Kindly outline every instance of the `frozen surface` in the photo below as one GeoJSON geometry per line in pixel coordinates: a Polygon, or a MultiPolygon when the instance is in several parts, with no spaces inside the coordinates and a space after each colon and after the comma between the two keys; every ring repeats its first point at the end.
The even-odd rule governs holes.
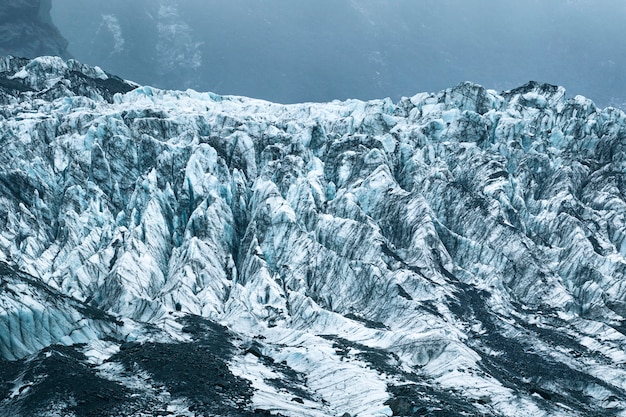
{"type": "MultiPolygon", "coordinates": [[[[8,361],[1,407],[11,410],[32,398],[30,384],[13,367],[55,363],[57,349],[92,373],[94,383],[118,386],[126,416],[158,412],[193,416],[194,409],[233,415],[266,411],[286,416],[376,416],[403,415],[614,416],[626,410],[626,340],[623,323],[626,314],[625,117],[621,110],[597,108],[585,98],[565,99],[563,88],[532,83],[502,94],[468,83],[434,94],[423,93],[394,104],[388,100],[289,105],[189,91],[164,91],[133,85],[72,61],[44,58],[31,61],[4,59],[0,67],[26,90],[0,88],[0,255],[3,267],[0,300],[0,355],[8,361]],[[231,409],[212,410],[200,400],[214,392],[231,409]]],[[[65,397],[58,413],[81,410],[65,397]]]]}

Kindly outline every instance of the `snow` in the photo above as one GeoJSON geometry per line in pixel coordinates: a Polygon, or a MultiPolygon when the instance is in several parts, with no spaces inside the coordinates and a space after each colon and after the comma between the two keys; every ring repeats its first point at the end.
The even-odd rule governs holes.
{"type": "Polygon", "coordinates": [[[294,400],[294,394],[285,390],[281,390],[269,385],[266,381],[272,379],[282,378],[282,376],[261,364],[255,356],[249,354],[237,358],[235,362],[231,364],[231,369],[236,375],[250,380],[255,390],[253,401],[256,407],[285,415],[296,415],[306,417],[326,417],[332,412],[329,406],[325,406],[307,399],[301,399],[302,403],[294,400]]]}

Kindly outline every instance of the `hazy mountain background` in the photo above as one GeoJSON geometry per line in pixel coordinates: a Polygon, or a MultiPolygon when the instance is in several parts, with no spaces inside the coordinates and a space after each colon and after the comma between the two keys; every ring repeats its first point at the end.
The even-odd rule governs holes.
{"type": "Polygon", "coordinates": [[[33,57],[43,55],[55,55],[66,57],[67,42],[56,29],[50,17],[51,0],[2,0],[0,4],[0,56],[11,55],[23,57],[33,57]]]}
{"type": "Polygon", "coordinates": [[[68,41],[70,54],[87,64],[98,65],[125,78],[165,88],[209,90],[219,93],[244,95],[282,102],[321,101],[350,98],[370,99],[389,96],[395,99],[418,92],[440,90],[468,79],[497,90],[513,88],[532,79],[565,86],[570,95],[583,94],[602,106],[626,103],[626,30],[626,3],[621,0],[528,0],[523,2],[508,0],[326,0],[304,1],[282,0],[111,0],[53,0],[52,19],[68,41]]]}

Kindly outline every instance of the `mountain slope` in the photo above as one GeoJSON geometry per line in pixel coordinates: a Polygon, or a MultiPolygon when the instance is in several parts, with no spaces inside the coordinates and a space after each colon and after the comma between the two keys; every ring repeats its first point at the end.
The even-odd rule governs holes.
{"type": "Polygon", "coordinates": [[[67,49],[68,43],[53,24],[50,14],[51,0],[13,0],[1,2],[0,7],[0,55],[11,55],[31,58],[42,55],[56,55],[65,57],[69,56],[67,49]]]}
{"type": "Polygon", "coordinates": [[[499,94],[468,82],[436,94],[421,94],[393,103],[389,100],[280,105],[252,99],[138,87],[93,68],[55,58],[29,60],[2,59],[0,126],[0,256],[4,270],[0,325],[7,329],[1,352],[7,363],[0,406],[9,415],[38,415],[32,404],[77,415],[212,415],[279,414],[289,416],[475,415],[520,416],[624,415],[626,400],[625,299],[624,112],[609,108],[601,110],[582,97],[567,99],[563,88],[533,83],[499,94]],[[118,396],[105,408],[88,388],[54,381],[57,359],[74,364],[76,374],[118,396]],[[54,331],[42,311],[63,311],[71,319],[54,331]],[[85,315],[75,335],[76,312],[85,315]],[[50,394],[45,384],[63,387],[50,394]],[[19,297],[18,286],[31,296],[19,297]]]}

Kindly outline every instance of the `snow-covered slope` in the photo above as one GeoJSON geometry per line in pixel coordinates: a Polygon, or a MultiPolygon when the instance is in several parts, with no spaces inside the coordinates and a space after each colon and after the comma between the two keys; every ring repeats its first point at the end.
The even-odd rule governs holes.
{"type": "Polygon", "coordinates": [[[533,83],[499,94],[468,82],[436,94],[419,94],[394,104],[389,100],[279,105],[253,99],[138,87],[93,68],[55,58],[39,58],[32,61],[5,58],[0,61],[0,251],[2,283],[0,289],[1,410],[7,415],[232,415],[337,416],[436,415],[553,416],[626,415],[626,298],[625,113],[611,108],[600,110],[583,97],[565,98],[563,88],[533,83]],[[69,367],[83,384],[54,371],[69,367]]]}

